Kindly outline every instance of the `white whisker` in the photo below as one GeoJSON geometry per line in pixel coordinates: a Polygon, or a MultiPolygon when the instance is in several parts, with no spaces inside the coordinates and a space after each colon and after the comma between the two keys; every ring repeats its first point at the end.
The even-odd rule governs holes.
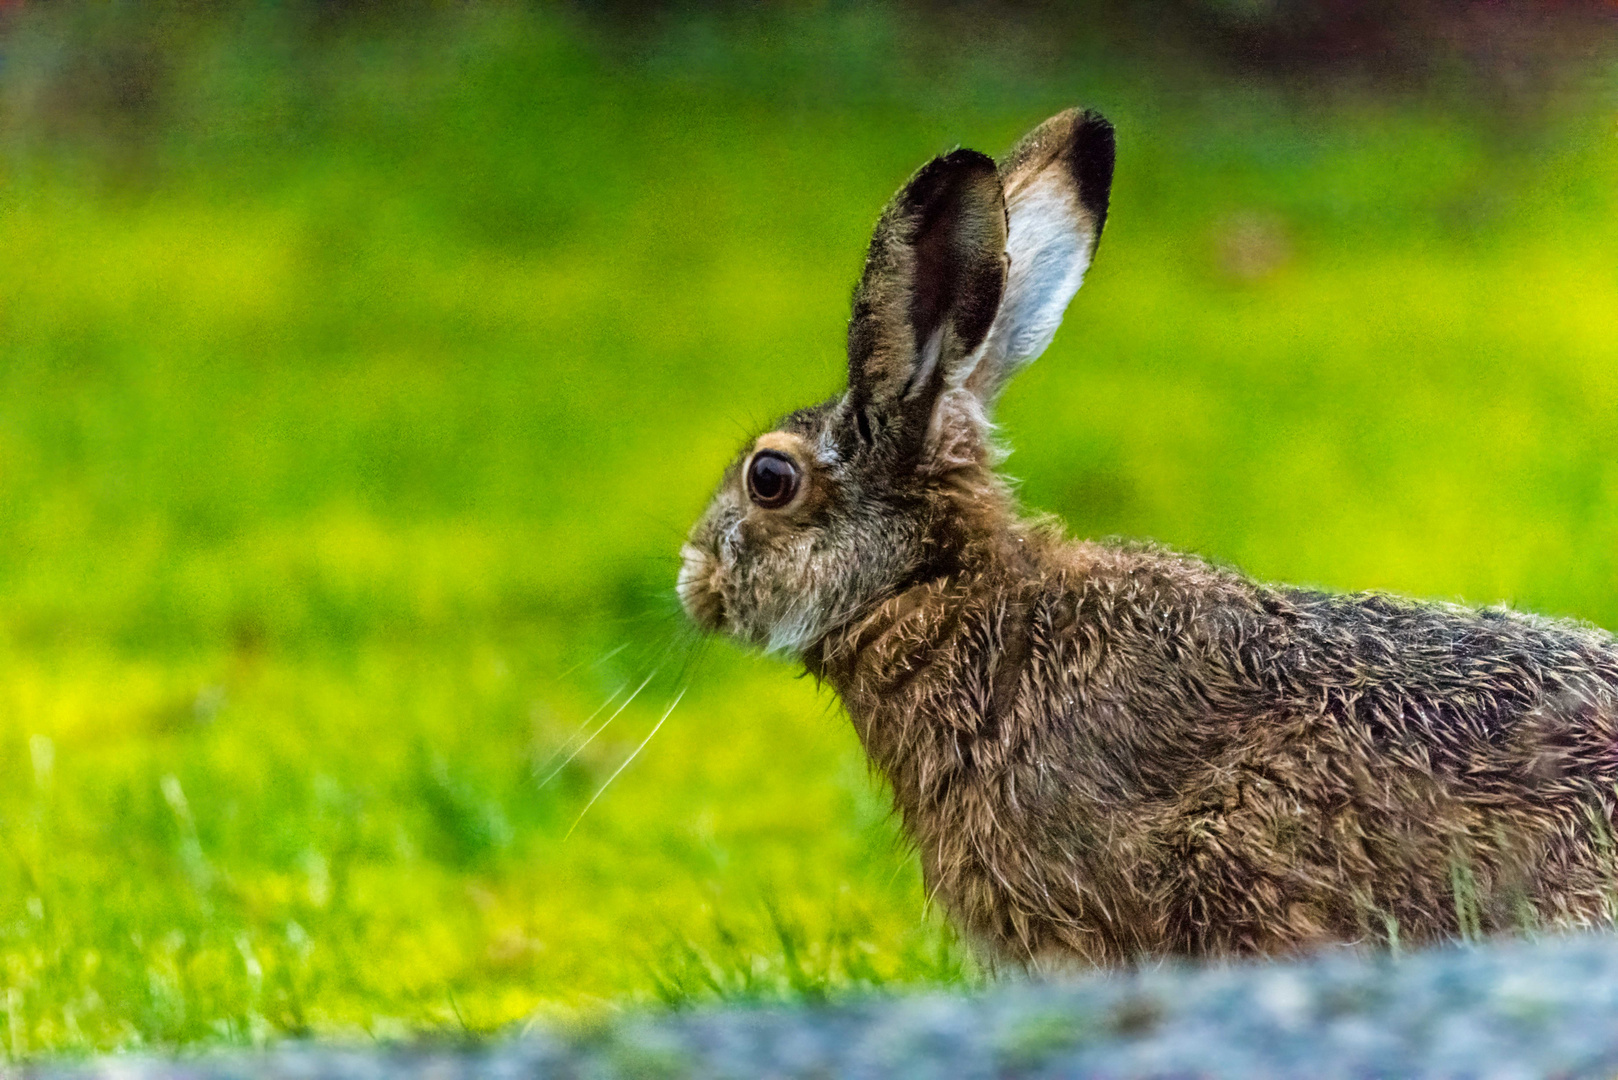
{"type": "MultiPolygon", "coordinates": [[[[579,738],[602,712],[611,705],[629,684],[627,680],[612,691],[606,699],[584,719],[572,733],[557,746],[555,750],[542,761],[532,766],[531,774],[536,776],[545,770],[579,738]]],[[[599,667],[630,648],[630,642],[625,642],[594,660],[581,661],[563,672],[557,678],[564,679],[585,667],[599,667]]]]}
{"type": "Polygon", "coordinates": [[[583,735],[596,718],[617,699],[619,695],[630,685],[626,681],[613,690],[605,700],[588,716],[576,728],[544,761],[533,766],[531,773],[537,775],[548,767],[572,745],[576,739],[583,735]]]}
{"type": "Polygon", "coordinates": [[[563,770],[632,703],[639,694],[652,680],[661,668],[652,671],[642,682],[618,707],[613,713],[594,730],[558,765],[537,785],[537,789],[542,789],[563,770]]]}
{"type": "Polygon", "coordinates": [[[581,661],[561,673],[557,678],[564,679],[586,666],[595,667],[605,663],[618,655],[627,649],[630,643],[625,642],[597,659],[581,661]]]}
{"type": "Polygon", "coordinates": [[[635,759],[660,729],[684,696],[686,689],[682,688],[646,737],[602,785],[585,806],[563,839],[564,843],[570,837],[589,810],[613,782],[635,759]]]}

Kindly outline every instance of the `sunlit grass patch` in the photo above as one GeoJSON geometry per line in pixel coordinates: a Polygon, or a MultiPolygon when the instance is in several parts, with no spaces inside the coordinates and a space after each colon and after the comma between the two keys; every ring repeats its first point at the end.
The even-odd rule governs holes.
{"type": "Polygon", "coordinates": [[[541,1011],[594,1007],[603,1002],[827,993],[962,978],[964,959],[941,926],[921,914],[917,884],[849,736],[802,685],[722,664],[721,692],[703,679],[644,754],[579,817],[583,805],[646,734],[674,688],[665,680],[542,788],[540,769],[565,742],[560,716],[577,712],[533,664],[486,643],[473,647],[371,649],[338,662],[222,657],[182,673],[83,652],[59,670],[13,655],[4,661],[6,766],[7,830],[0,866],[14,886],[0,906],[0,939],[23,1052],[248,1040],[307,1032],[389,1035],[424,1029],[494,1031],[541,1011]],[[74,703],[78,679],[94,684],[101,709],[74,703]],[[728,695],[748,687],[743,707],[728,695]]]}

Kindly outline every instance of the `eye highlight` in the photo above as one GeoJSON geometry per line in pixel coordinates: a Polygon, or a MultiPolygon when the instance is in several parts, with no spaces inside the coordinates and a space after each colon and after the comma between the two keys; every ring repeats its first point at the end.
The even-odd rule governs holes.
{"type": "Polygon", "coordinates": [[[801,473],[796,463],[786,454],[773,450],[760,450],[753,455],[746,468],[746,485],[749,498],[758,506],[765,509],[778,509],[790,503],[800,488],[801,473]]]}

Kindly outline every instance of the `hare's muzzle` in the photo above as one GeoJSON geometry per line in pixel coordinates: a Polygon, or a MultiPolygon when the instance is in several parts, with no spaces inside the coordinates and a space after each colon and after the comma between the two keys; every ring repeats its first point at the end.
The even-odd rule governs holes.
{"type": "Polygon", "coordinates": [[[720,566],[719,560],[711,553],[693,544],[687,543],[681,549],[682,562],[676,586],[680,601],[689,617],[705,630],[714,631],[721,629],[724,621],[724,604],[718,581],[720,566]]]}

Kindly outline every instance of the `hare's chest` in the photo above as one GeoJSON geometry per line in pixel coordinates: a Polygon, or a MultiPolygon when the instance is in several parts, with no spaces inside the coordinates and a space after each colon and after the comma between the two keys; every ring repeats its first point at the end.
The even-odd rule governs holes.
{"type": "MultiPolygon", "coordinates": [[[[1143,882],[1135,880],[1131,856],[1149,848],[1151,822],[1091,793],[1096,785],[1071,767],[1062,748],[928,722],[926,716],[912,715],[906,741],[883,746],[893,756],[876,759],[892,785],[896,808],[921,858],[927,890],[959,926],[998,959],[1028,964],[1044,956],[1083,957],[1090,963],[1120,963],[1138,950],[1122,926],[1142,923],[1143,882]]],[[[902,727],[902,718],[890,715],[883,720],[902,727]]]]}
{"type": "Polygon", "coordinates": [[[1007,770],[991,778],[981,775],[939,785],[935,801],[900,808],[922,860],[926,888],[956,923],[996,959],[1023,964],[1042,964],[1052,957],[1104,965],[1124,962],[1140,951],[1139,928],[1151,924],[1146,880],[1137,880],[1141,853],[1151,847],[1150,824],[1087,801],[1061,798],[1048,787],[1056,781],[1035,771],[1007,770]]]}

